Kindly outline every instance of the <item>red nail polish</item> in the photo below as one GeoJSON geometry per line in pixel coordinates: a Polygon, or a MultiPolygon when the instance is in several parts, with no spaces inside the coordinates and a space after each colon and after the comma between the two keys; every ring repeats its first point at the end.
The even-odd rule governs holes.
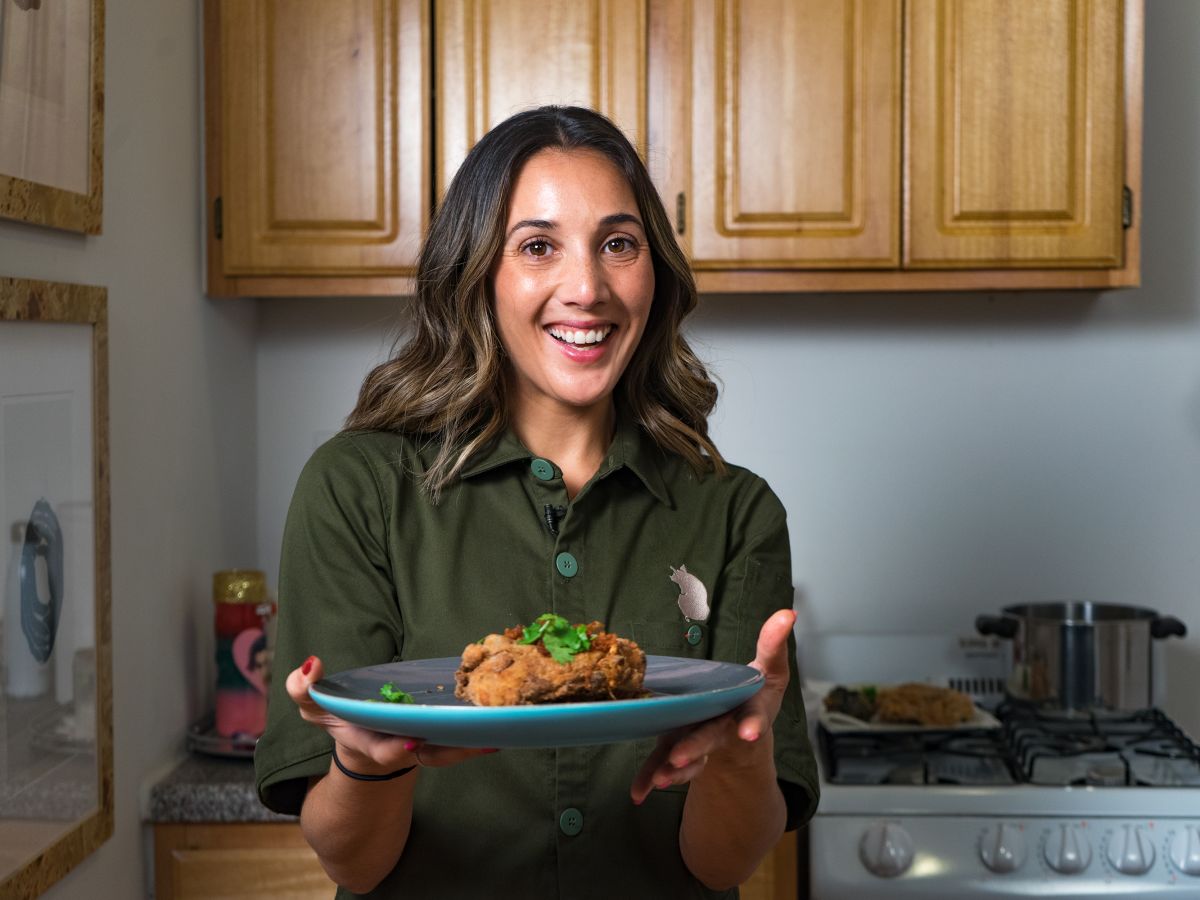
{"type": "Polygon", "coordinates": [[[409,740],[405,742],[404,746],[404,750],[411,752],[415,750],[418,746],[416,741],[409,740]]]}
{"type": "Polygon", "coordinates": [[[302,665],[302,674],[307,675],[311,670],[316,656],[309,656],[302,665]]]}

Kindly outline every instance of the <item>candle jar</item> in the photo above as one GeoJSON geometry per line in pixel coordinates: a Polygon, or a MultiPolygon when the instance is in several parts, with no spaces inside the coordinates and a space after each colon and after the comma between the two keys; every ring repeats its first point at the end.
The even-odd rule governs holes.
{"type": "Polygon", "coordinates": [[[268,596],[263,572],[255,570],[229,570],[215,573],[213,579],[215,618],[217,682],[216,690],[215,729],[219,735],[237,740],[255,741],[262,733],[266,722],[267,687],[269,682],[270,650],[268,646],[269,624],[276,608],[268,596]]]}

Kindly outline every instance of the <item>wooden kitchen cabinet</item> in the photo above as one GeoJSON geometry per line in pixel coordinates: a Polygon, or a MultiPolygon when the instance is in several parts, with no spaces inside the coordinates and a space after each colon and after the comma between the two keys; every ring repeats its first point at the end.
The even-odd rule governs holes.
{"type": "Polygon", "coordinates": [[[616,122],[645,156],[647,84],[646,30],[648,0],[590,0],[586,2],[553,2],[531,5],[525,0],[435,0],[435,70],[437,74],[435,117],[436,196],[441,196],[470,148],[490,129],[517,111],[548,104],[586,106],[598,110],[616,122]]]}
{"type": "Polygon", "coordinates": [[[1122,194],[1125,183],[1121,45],[1123,14],[1121,0],[1029,4],[1026,0],[907,0],[908,96],[907,114],[909,201],[905,213],[907,267],[1120,267],[1123,259],[1122,194]]]}
{"type": "Polygon", "coordinates": [[[800,873],[797,831],[786,832],[750,878],[740,886],[740,900],[798,900],[800,873]]]}
{"type": "Polygon", "coordinates": [[[509,0],[205,0],[206,181],[209,204],[208,293],[220,296],[411,294],[413,266],[431,210],[466,153],[486,130],[516,110],[548,102],[588,104],[613,117],[643,153],[705,292],[1100,288],[1136,285],[1139,281],[1143,0],[557,0],[535,7],[509,0]]]}
{"type": "Polygon", "coordinates": [[[303,839],[298,825],[289,823],[185,824],[160,824],[154,826],[156,900],[268,900],[274,898],[293,900],[329,900],[337,889],[321,867],[315,854],[303,839]]]}
{"type": "MultiPolygon", "coordinates": [[[[154,825],[155,900],[269,900],[275,898],[294,900],[328,900],[336,889],[301,835],[298,825],[288,823],[188,824],[158,824],[154,825]]],[[[752,876],[740,889],[743,900],[794,900],[798,895],[797,832],[788,832],[783,837],[752,876]]]]}
{"type": "Polygon", "coordinates": [[[430,70],[428,2],[421,0],[205,0],[206,176],[209,205],[209,291],[210,295],[396,293],[407,291],[430,210],[430,70]]]}
{"type": "Polygon", "coordinates": [[[657,128],[651,135],[655,174],[676,217],[676,226],[696,270],[761,268],[794,269],[898,267],[900,259],[900,158],[902,18],[900,0],[873,0],[867,4],[807,0],[669,0],[654,6],[659,35],[654,64],[663,66],[657,128]]]}
{"type": "Polygon", "coordinates": [[[606,113],[646,152],[646,0],[597,0],[530,5],[514,0],[245,0],[206,0],[206,169],[210,210],[208,292],[215,295],[409,294],[420,242],[436,197],[441,194],[469,149],[486,131],[515,111],[548,103],[588,105],[606,113]]]}
{"type": "Polygon", "coordinates": [[[1138,284],[1140,262],[1138,202],[1141,180],[1142,1],[1138,0],[1055,0],[820,0],[661,0],[650,5],[650,148],[657,181],[679,216],[676,222],[703,291],[905,290],[1111,287],[1138,284]]]}

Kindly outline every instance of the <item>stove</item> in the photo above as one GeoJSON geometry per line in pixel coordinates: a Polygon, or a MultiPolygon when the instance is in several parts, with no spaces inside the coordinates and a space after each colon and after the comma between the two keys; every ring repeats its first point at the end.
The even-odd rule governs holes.
{"type": "Polygon", "coordinates": [[[1068,715],[1006,700],[1002,693],[1008,649],[987,639],[920,636],[886,637],[836,635],[802,640],[800,653],[810,707],[810,721],[817,722],[817,699],[828,683],[927,681],[966,690],[987,713],[985,728],[852,731],[819,724],[814,732],[822,778],[822,802],[808,832],[811,865],[808,896],[815,900],[854,900],[884,897],[952,898],[1053,896],[1063,898],[1158,897],[1200,898],[1200,748],[1159,709],[1068,715]]]}

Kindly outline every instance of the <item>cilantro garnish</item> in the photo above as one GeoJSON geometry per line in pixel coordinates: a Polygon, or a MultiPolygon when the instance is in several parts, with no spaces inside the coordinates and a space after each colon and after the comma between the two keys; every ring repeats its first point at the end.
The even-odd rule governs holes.
{"type": "Polygon", "coordinates": [[[410,704],[414,703],[412,696],[406,692],[395,687],[394,683],[388,682],[381,686],[379,692],[383,700],[394,703],[406,703],[410,704]]]}
{"type": "Polygon", "coordinates": [[[540,640],[551,657],[560,664],[569,663],[576,654],[590,648],[590,639],[587,634],[585,625],[571,625],[565,618],[548,613],[540,616],[530,625],[523,627],[523,637],[517,642],[523,644],[533,644],[540,640]]]}

